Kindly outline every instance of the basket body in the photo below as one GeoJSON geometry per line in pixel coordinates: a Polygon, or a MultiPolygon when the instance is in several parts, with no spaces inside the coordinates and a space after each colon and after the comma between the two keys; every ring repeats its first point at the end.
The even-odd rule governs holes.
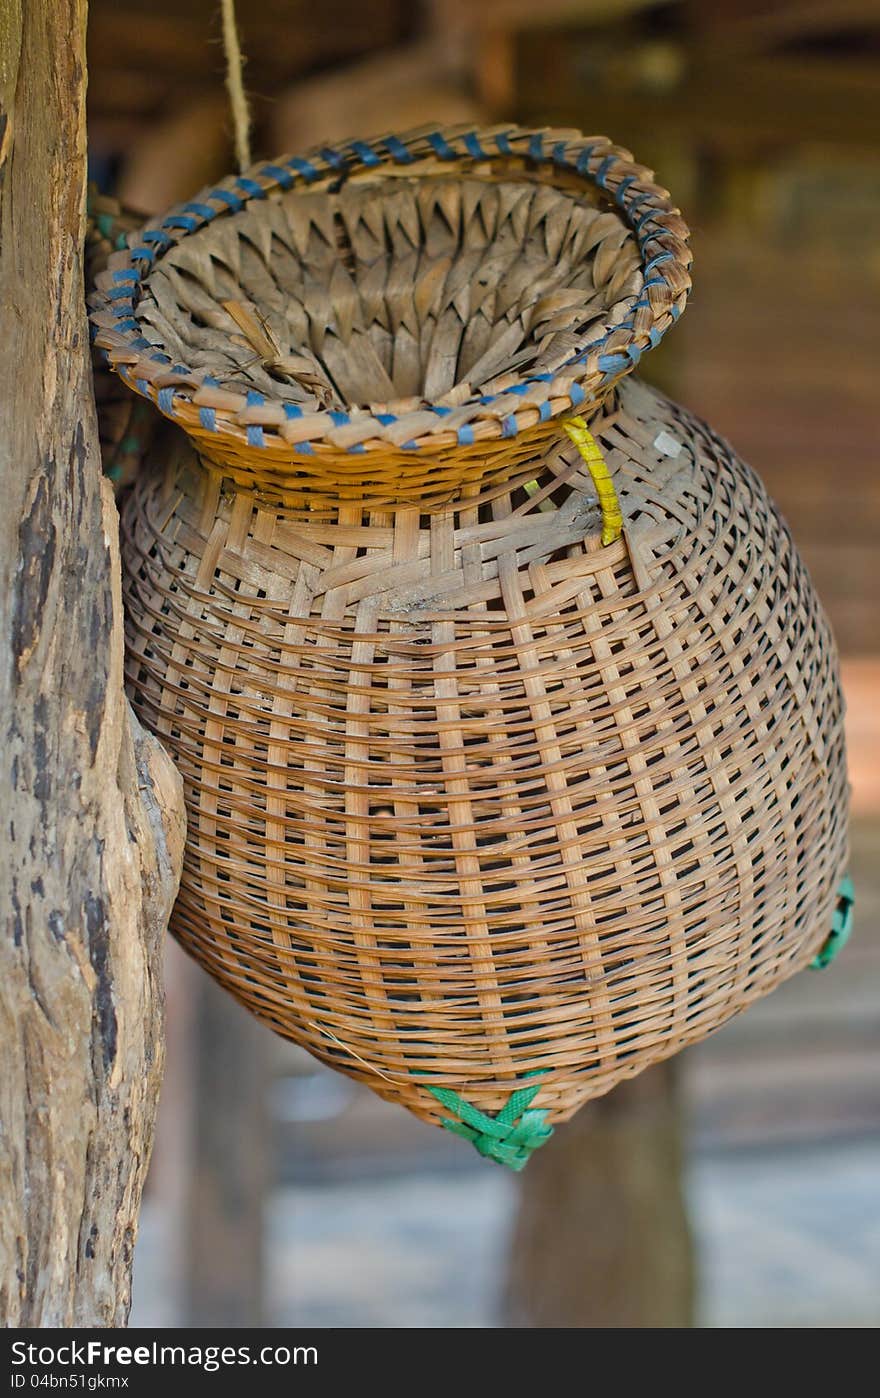
{"type": "Polygon", "coordinates": [[[833,640],[787,530],[755,477],[703,423],[626,376],[682,313],[690,284],[686,226],[653,177],[603,138],[496,127],[384,137],[265,166],[211,190],[126,240],[95,279],[95,339],[124,383],[186,432],[155,440],[122,515],[128,692],[141,720],[164,740],[184,775],[190,829],[173,931],[205,967],[268,1024],[387,1097],[468,1137],[483,1153],[515,1166],[582,1102],[708,1032],[810,960],[825,937],[846,852],[847,797],[841,699],[833,640]]]}
{"type": "Polygon", "coordinates": [[[140,717],[173,751],[187,786],[189,837],[173,931],[206,968],[273,1028],[426,1118],[445,1116],[424,1083],[452,1086],[487,1113],[497,1111],[528,1072],[543,1071],[540,1100],[551,1121],[712,1029],[809,961],[825,934],[846,850],[846,786],[841,703],[832,638],[790,537],[756,477],[698,420],[630,380],[592,425],[614,479],[628,529],[616,545],[601,547],[594,487],[571,442],[540,443],[527,467],[538,489],[486,487],[438,512],[345,505],[315,522],[312,511],[257,500],[186,450],[140,478],[123,517],[129,692],[140,717]]]}

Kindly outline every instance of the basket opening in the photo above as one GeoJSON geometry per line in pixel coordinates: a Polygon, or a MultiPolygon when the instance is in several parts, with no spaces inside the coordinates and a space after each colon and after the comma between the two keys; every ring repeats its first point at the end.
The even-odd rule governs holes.
{"type": "Polygon", "coordinates": [[[438,414],[554,372],[629,316],[645,285],[637,240],[619,213],[580,190],[576,194],[524,175],[503,180],[477,177],[362,177],[318,191],[288,190],[209,225],[170,249],[154,269],[135,313],[146,337],[176,360],[213,376],[221,387],[284,399],[296,411],[384,411],[397,416],[429,407],[438,414]]]}

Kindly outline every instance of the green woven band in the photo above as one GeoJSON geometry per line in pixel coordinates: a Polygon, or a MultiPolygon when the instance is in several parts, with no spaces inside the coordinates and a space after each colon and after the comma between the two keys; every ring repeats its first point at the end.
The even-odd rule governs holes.
{"type": "Polygon", "coordinates": [[[546,1125],[546,1109],[528,1109],[540,1089],[540,1082],[530,1086],[514,1090],[505,1106],[494,1118],[486,1115],[450,1089],[442,1087],[428,1087],[428,1091],[444,1106],[455,1114],[456,1120],[444,1119],[442,1126],[471,1142],[481,1154],[517,1171],[522,1169],[535,1149],[544,1143],[553,1133],[553,1128],[546,1125]]]}
{"type": "Polygon", "coordinates": [[[838,899],[833,916],[831,931],[819,951],[810,964],[811,969],[823,969],[831,963],[847,943],[852,931],[855,896],[852,878],[848,874],[841,882],[838,888],[838,899]]]}

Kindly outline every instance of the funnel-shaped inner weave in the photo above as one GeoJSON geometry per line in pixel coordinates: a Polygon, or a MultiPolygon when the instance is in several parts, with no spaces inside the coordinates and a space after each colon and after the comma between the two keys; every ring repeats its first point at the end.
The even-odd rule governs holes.
{"type": "Polygon", "coordinates": [[[524,378],[552,373],[630,314],[644,287],[639,252],[634,236],[617,211],[524,177],[504,182],[456,177],[423,178],[359,176],[332,192],[286,192],[207,225],[169,250],[155,268],[135,312],[145,335],[178,361],[213,375],[219,385],[283,398],[306,409],[387,406],[392,412],[424,402],[442,408],[503,391],[524,378]]]}

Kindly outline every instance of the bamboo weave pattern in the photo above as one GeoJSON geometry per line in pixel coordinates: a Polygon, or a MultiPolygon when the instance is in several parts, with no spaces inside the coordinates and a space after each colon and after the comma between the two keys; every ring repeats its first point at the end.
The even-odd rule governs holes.
{"type": "Polygon", "coordinates": [[[840,692],[833,639],[787,530],[753,473],[698,419],[624,375],[676,317],[689,287],[685,225],[647,173],[598,137],[499,130],[353,142],[351,162],[333,152],[256,171],[201,198],[111,256],[94,308],[98,340],[123,378],[188,433],[164,429],[123,513],[128,689],[140,718],[166,741],[183,773],[190,815],[185,870],[172,928],[199,961],[269,1025],[418,1115],[449,1123],[444,1101],[469,1103],[472,1131],[502,1153],[506,1105],[539,1073],[531,1113],[510,1143],[511,1163],[589,1098],[703,1035],[811,960],[824,940],[846,853],[847,792],[840,692]]]}

